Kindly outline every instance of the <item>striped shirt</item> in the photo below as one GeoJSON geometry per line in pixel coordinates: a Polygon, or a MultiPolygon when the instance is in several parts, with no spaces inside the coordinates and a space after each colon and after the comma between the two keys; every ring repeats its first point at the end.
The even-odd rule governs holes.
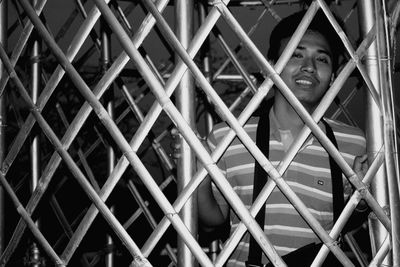
{"type": "MultiPolygon", "coordinates": [[[[291,188],[303,202],[325,230],[329,231],[333,225],[332,188],[329,160],[329,156],[316,138],[311,137],[303,146],[288,168],[283,177],[291,188]]],[[[304,220],[276,186],[267,201],[264,230],[268,238],[281,256],[305,245],[315,242],[321,242],[304,220]]],[[[250,208],[252,202],[254,171],[254,158],[236,137],[218,163],[219,167],[226,175],[227,179],[246,207],[250,208]]],[[[335,121],[326,119],[333,131],[338,144],[339,151],[349,165],[352,166],[355,156],[364,154],[366,143],[363,133],[360,129],[335,121]]],[[[285,146],[282,142],[280,130],[278,128],[274,112],[270,112],[270,145],[269,160],[276,167],[285,155],[285,146]]],[[[227,267],[243,266],[248,257],[249,235],[247,232],[229,259],[227,267]]],[[[212,151],[230,129],[226,124],[222,123],[215,127],[209,138],[209,143],[212,151]]],[[[249,136],[255,141],[258,121],[258,117],[251,117],[244,127],[249,136]]],[[[224,198],[217,188],[213,184],[213,192],[217,201],[220,206],[228,205],[224,198]]],[[[232,210],[230,213],[231,233],[235,230],[240,220],[232,210]]],[[[344,191],[347,196],[351,193],[351,187],[344,176],[344,191]]],[[[263,262],[267,264],[268,260],[263,254],[263,262]]]]}

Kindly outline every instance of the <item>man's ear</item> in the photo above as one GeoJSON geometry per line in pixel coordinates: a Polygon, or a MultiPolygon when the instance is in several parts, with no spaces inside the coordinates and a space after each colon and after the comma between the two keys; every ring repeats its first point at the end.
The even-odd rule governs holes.
{"type": "Polygon", "coordinates": [[[338,76],[341,71],[342,71],[345,66],[344,62],[342,61],[343,62],[339,64],[335,72],[334,73],[335,76],[338,76]]]}

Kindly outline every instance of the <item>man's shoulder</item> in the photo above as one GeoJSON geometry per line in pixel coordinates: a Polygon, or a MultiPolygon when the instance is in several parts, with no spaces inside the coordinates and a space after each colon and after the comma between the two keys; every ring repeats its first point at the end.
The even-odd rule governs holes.
{"type": "Polygon", "coordinates": [[[360,136],[364,137],[365,135],[362,129],[356,126],[353,126],[337,120],[329,119],[325,118],[326,121],[330,126],[336,135],[336,133],[339,133],[351,135],[360,136]]]}
{"type": "Polygon", "coordinates": [[[336,138],[339,148],[342,152],[346,152],[358,155],[365,153],[366,145],[366,140],[364,132],[358,127],[347,124],[340,121],[329,119],[325,119],[332,129],[336,138]]]}

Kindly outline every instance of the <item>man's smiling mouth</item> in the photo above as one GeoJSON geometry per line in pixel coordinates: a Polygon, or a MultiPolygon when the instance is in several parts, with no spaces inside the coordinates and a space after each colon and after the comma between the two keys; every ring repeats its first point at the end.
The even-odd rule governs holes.
{"type": "Polygon", "coordinates": [[[310,86],[314,83],[310,82],[312,81],[301,79],[294,81],[298,84],[303,85],[310,86]]]}

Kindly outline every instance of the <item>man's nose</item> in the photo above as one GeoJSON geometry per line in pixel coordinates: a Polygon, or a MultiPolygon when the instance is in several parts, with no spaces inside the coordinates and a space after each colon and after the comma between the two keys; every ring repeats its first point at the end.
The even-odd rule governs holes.
{"type": "Polygon", "coordinates": [[[316,71],[316,66],[314,60],[311,58],[305,58],[302,63],[301,70],[304,71],[308,72],[313,73],[316,71]]]}

